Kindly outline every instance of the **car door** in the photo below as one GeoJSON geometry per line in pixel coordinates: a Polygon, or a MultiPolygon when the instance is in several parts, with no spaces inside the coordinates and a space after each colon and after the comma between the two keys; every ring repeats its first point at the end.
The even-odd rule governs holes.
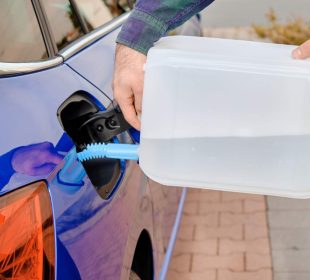
{"type": "MultiPolygon", "coordinates": [[[[53,42],[41,1],[15,1],[1,2],[1,33],[8,43],[1,45],[1,73],[0,86],[1,90],[0,125],[2,132],[0,141],[1,157],[1,199],[5,200],[8,194],[20,188],[38,181],[47,182],[51,198],[55,231],[56,257],[56,270],[57,279],[119,279],[123,264],[123,260],[131,218],[133,214],[138,186],[141,186],[141,176],[137,169],[120,163],[119,168],[109,182],[114,191],[108,199],[103,200],[98,190],[91,183],[77,159],[72,142],[65,133],[58,122],[56,114],[59,107],[68,97],[77,92],[82,92],[92,98],[97,105],[107,109],[111,101],[95,86],[64,62],[64,58],[57,54],[58,46],[53,42]],[[132,186],[132,192],[127,192],[125,186],[132,186]]],[[[58,14],[58,24],[62,25],[61,44],[67,45],[80,39],[85,33],[70,1],[54,1],[53,5],[62,9],[63,13],[58,14]]]]}
{"type": "Polygon", "coordinates": [[[121,25],[129,15],[127,12],[130,9],[126,1],[77,0],[71,1],[74,5],[73,6],[79,15],[80,21],[83,25],[83,29],[88,35],[76,41],[75,44],[68,46],[62,43],[64,42],[59,30],[63,30],[63,26],[59,25],[58,17],[61,10],[65,9],[66,5],[65,1],[62,1],[63,8],[54,5],[56,1],[50,0],[43,3],[48,21],[57,45],[59,55],[63,57],[67,65],[86,79],[112,100],[113,100],[113,95],[111,86],[114,66],[114,56],[115,40],[121,25]]]}

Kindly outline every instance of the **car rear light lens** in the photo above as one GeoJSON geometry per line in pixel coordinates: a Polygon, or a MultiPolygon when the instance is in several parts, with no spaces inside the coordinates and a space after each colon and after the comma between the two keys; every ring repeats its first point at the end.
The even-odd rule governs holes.
{"type": "Polygon", "coordinates": [[[38,182],[7,194],[0,197],[0,279],[28,280],[29,279],[54,279],[55,248],[54,243],[54,230],[51,203],[48,191],[44,182],[38,182]]]}

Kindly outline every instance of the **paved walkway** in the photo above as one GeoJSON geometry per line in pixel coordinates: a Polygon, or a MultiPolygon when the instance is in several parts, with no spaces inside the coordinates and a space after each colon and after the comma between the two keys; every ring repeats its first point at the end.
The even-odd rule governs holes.
{"type": "Polygon", "coordinates": [[[268,216],[270,232],[270,239],[272,246],[273,267],[274,275],[274,280],[310,280],[310,200],[300,200],[272,197],[268,197],[268,216]]]}
{"type": "Polygon", "coordinates": [[[170,280],[235,280],[271,280],[272,276],[270,250],[268,234],[266,207],[266,200],[264,196],[249,195],[234,193],[190,189],[187,196],[181,226],[176,244],[167,279],[170,280]]]}

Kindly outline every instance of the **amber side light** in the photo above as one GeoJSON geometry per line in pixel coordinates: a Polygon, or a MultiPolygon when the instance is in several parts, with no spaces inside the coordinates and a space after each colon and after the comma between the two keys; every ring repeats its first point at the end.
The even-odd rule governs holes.
{"type": "Polygon", "coordinates": [[[41,280],[45,280],[54,279],[55,252],[54,237],[54,231],[52,209],[48,190],[44,182],[38,182],[4,195],[0,197],[0,279],[28,280],[32,279],[41,280]]]}

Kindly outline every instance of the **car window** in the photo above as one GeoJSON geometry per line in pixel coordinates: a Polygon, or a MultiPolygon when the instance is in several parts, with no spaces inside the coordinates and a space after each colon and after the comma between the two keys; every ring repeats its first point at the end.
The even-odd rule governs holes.
{"type": "Polygon", "coordinates": [[[0,32],[1,36],[0,43],[0,61],[5,62],[26,62],[42,60],[47,58],[47,51],[36,16],[31,1],[11,0],[0,0],[0,32]]]}
{"type": "Polygon", "coordinates": [[[53,33],[58,49],[61,50],[69,44],[83,35],[82,27],[76,14],[74,9],[69,0],[45,0],[41,3],[43,3],[47,17],[53,33]]]}
{"type": "Polygon", "coordinates": [[[108,22],[114,18],[130,10],[127,0],[116,1],[118,0],[75,0],[79,10],[87,26],[90,31],[108,22]]]}

